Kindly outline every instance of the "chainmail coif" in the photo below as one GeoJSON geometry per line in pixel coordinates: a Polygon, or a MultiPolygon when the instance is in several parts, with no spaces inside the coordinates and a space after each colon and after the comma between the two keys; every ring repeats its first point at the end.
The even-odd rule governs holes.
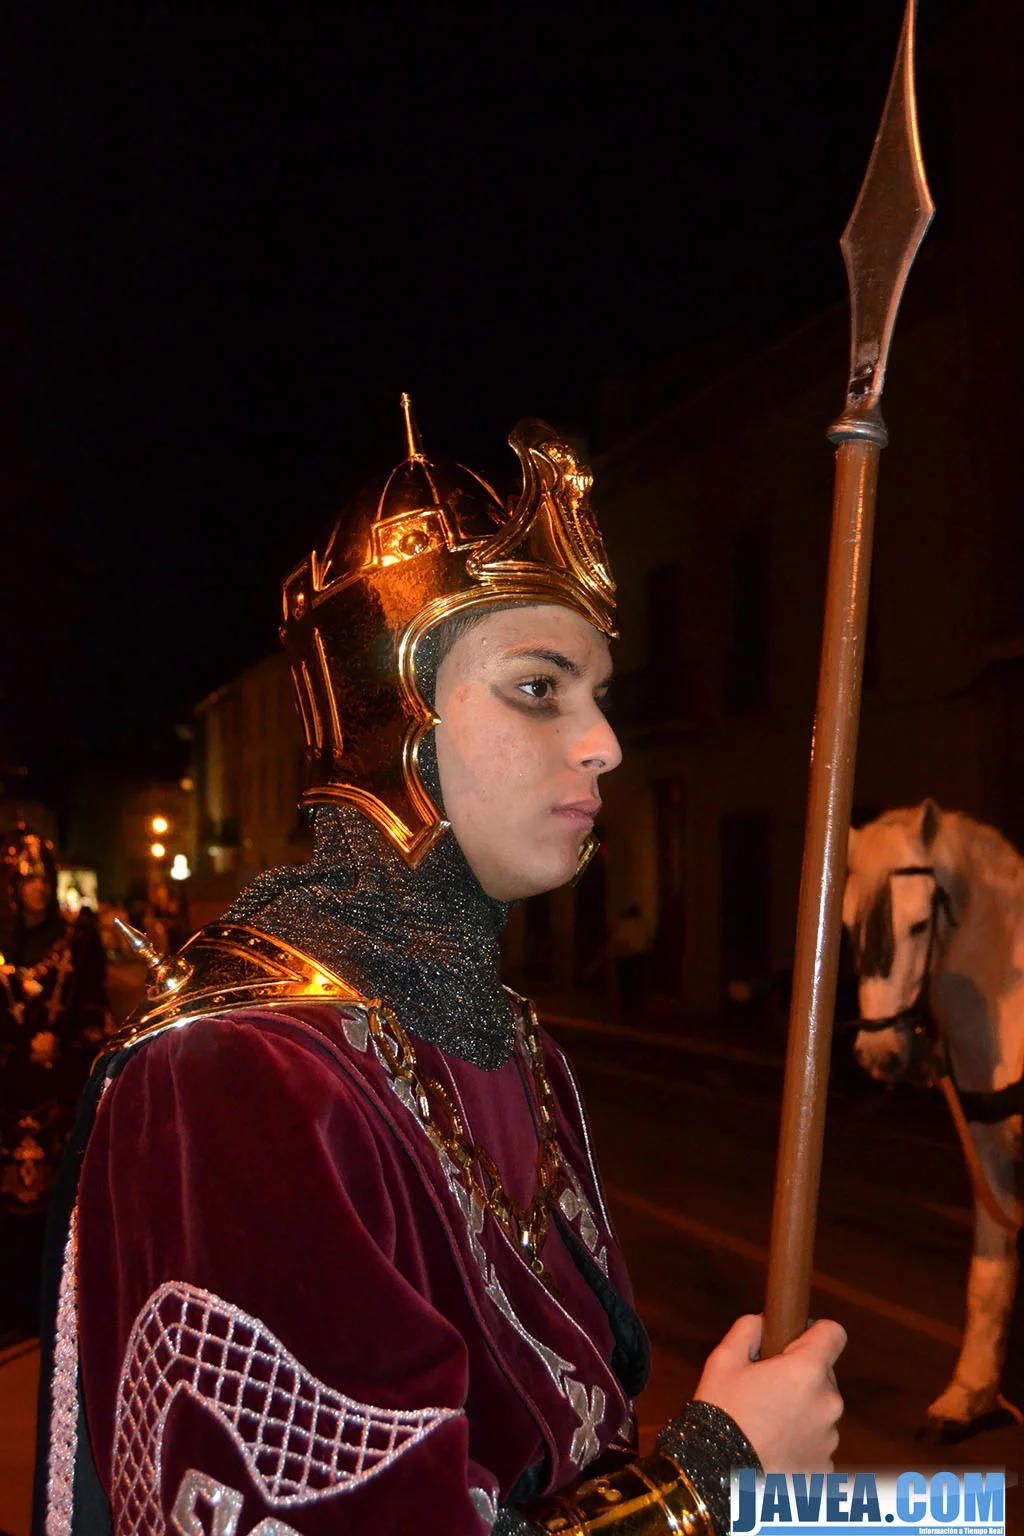
{"type": "Polygon", "coordinates": [[[495,1071],[510,1058],[514,1037],[514,1019],[499,977],[499,936],[506,919],[507,907],[485,895],[451,833],[446,833],[417,869],[411,871],[374,825],[354,808],[319,807],[315,813],[313,858],[308,864],[269,871],[256,877],[225,914],[227,921],[246,923],[294,945],[370,997],[392,1006],[402,1025],[414,1035],[483,1068],[495,1071]]]}

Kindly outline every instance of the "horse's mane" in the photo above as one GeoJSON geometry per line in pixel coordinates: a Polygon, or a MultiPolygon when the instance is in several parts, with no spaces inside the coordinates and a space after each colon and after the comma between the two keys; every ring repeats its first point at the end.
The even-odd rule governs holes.
{"type": "MultiPolygon", "coordinates": [[[[940,863],[944,862],[955,868],[960,867],[968,860],[976,877],[1010,897],[1024,903],[1024,859],[1009,841],[995,828],[959,811],[943,811],[935,840],[930,849],[940,863]]],[[[895,808],[880,815],[874,824],[880,826],[899,826],[914,832],[921,815],[921,806],[895,808]]]]}
{"type": "Polygon", "coordinates": [[[1024,860],[1011,843],[994,828],[960,812],[945,812],[937,841],[941,845],[947,822],[954,823],[950,830],[968,851],[977,875],[988,884],[999,888],[1019,899],[1024,895],[1024,860]]]}

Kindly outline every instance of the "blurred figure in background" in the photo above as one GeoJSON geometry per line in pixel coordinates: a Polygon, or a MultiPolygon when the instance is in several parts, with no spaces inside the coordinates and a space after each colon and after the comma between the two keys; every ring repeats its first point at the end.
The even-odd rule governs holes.
{"type": "Polygon", "coordinates": [[[158,953],[174,953],[189,938],[190,932],[184,895],[178,888],[160,884],[151,890],[146,930],[158,953]]]}
{"type": "Polygon", "coordinates": [[[650,925],[643,917],[640,906],[634,903],[624,908],[612,926],[608,941],[608,953],[615,970],[616,993],[620,1012],[643,1012],[646,1005],[648,977],[648,960],[653,938],[650,925]]]}
{"type": "Polygon", "coordinates": [[[46,1211],[55,1172],[91,1062],[106,1036],[108,1021],[104,952],[94,921],[70,921],[60,912],[52,844],[21,824],[2,844],[0,855],[0,1344],[37,1333],[39,1275],[46,1211]]]}

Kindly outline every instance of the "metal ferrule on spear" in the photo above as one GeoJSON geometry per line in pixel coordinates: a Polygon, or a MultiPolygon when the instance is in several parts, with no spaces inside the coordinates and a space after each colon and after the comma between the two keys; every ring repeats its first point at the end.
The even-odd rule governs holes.
{"type": "Polygon", "coordinates": [[[856,755],[878,464],[888,438],[879,406],[894,323],[907,276],[934,211],[925,177],[918,134],[914,84],[914,0],[908,0],[892,79],[865,179],[841,242],[851,291],[852,343],[845,407],[827,434],[837,448],[832,526],[822,647],[811,756],[810,784],[797,925],[793,985],[765,1312],[762,1356],[775,1355],[804,1330],[808,1316],[840,934],[842,897],[856,755]]]}

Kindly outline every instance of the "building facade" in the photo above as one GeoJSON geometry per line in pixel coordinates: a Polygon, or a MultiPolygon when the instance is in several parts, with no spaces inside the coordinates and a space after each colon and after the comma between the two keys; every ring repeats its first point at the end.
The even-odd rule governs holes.
{"type": "MultiPolygon", "coordinates": [[[[656,933],[653,966],[656,984],[698,1011],[717,1008],[731,984],[762,982],[791,962],[830,523],[832,456],[823,431],[843,401],[846,316],[827,316],[617,444],[597,464],[598,505],[620,587],[622,636],[617,655],[625,765],[606,782],[606,828],[609,910],[639,903],[656,933]]],[[[1018,486],[997,486],[982,472],[991,424],[970,411],[970,379],[949,374],[963,316],[941,303],[942,259],[933,262],[901,321],[885,405],[893,444],[882,457],[854,819],[929,797],[982,818],[1024,842],[1024,812],[1019,789],[1024,763],[1024,571],[1008,583],[1004,494],[1020,502],[1018,486]]]]}
{"type": "Polygon", "coordinates": [[[307,824],[297,805],[304,785],[303,742],[291,678],[283,652],[265,657],[201,702],[195,712],[193,773],[197,806],[194,874],[189,899],[194,923],[213,920],[257,871],[306,859],[310,848],[307,824]]]}

